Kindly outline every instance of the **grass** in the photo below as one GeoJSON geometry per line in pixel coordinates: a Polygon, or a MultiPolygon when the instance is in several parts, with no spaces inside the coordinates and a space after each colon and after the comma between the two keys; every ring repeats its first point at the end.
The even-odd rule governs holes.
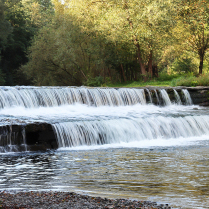
{"type": "Polygon", "coordinates": [[[177,74],[168,75],[167,73],[160,73],[158,78],[152,79],[154,80],[150,80],[146,82],[142,81],[131,81],[124,83],[119,83],[109,84],[106,86],[111,87],[137,87],[154,86],[170,86],[172,80],[177,78],[181,76],[177,74]]]}
{"type": "Polygon", "coordinates": [[[189,87],[204,86],[209,86],[209,74],[204,74],[197,77],[196,77],[191,74],[186,74],[184,75],[174,75],[168,76],[170,75],[163,76],[165,75],[161,76],[155,80],[151,80],[146,82],[142,81],[136,81],[123,83],[109,84],[106,86],[111,87],[137,87],[156,86],[165,86],[163,87],[170,86],[185,86],[189,87]]]}
{"type": "Polygon", "coordinates": [[[158,81],[152,80],[154,81],[146,81],[148,82],[140,81],[136,81],[123,83],[109,84],[108,87],[137,87],[152,86],[169,86],[171,82],[172,81],[158,81]]]}
{"type": "Polygon", "coordinates": [[[182,77],[175,79],[172,80],[171,85],[172,86],[185,86],[189,87],[189,86],[193,87],[198,86],[209,86],[209,74],[204,74],[197,77],[193,76],[187,77],[182,77]]]}

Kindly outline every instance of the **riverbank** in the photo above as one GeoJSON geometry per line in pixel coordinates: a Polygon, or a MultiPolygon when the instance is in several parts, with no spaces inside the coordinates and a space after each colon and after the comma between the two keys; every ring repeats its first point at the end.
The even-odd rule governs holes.
{"type": "Polygon", "coordinates": [[[16,193],[0,192],[0,209],[17,209],[19,208],[24,209],[28,208],[39,209],[49,209],[47,208],[55,209],[59,208],[59,209],[63,208],[84,209],[98,209],[123,208],[136,209],[134,208],[153,209],[168,209],[172,208],[167,205],[169,204],[157,204],[156,202],[144,201],[140,201],[125,199],[110,199],[98,197],[93,197],[85,195],[82,195],[71,192],[34,192],[20,192],[16,193]]]}

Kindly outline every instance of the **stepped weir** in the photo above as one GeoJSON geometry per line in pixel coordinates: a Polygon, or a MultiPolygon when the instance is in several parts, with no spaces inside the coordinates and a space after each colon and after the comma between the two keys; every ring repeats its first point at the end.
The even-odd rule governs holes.
{"type": "Polygon", "coordinates": [[[209,134],[209,116],[199,111],[201,108],[192,105],[208,105],[208,96],[209,89],[205,88],[156,88],[152,87],[144,88],[97,88],[75,87],[21,87],[0,87],[0,152],[32,151],[82,146],[87,146],[130,142],[148,140],[152,143],[152,140],[165,139],[197,137],[209,134]]]}

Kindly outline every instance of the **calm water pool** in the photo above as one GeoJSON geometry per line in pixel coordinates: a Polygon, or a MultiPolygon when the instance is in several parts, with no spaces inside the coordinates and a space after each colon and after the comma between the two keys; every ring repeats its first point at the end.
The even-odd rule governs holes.
{"type": "Polygon", "coordinates": [[[209,140],[191,142],[186,146],[179,146],[140,148],[112,148],[103,146],[99,146],[86,150],[71,150],[59,151],[43,153],[25,153],[1,155],[0,164],[0,186],[1,190],[15,191],[30,190],[48,190],[69,191],[113,198],[119,198],[121,197],[133,199],[157,201],[157,202],[168,203],[175,208],[183,207],[184,208],[209,208],[209,156],[208,152],[209,146],[209,140]]]}

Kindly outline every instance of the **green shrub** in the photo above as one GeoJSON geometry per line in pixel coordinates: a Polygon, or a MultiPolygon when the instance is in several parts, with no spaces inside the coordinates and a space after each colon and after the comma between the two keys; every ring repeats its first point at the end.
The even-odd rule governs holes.
{"type": "Polygon", "coordinates": [[[159,81],[171,81],[171,80],[179,77],[181,75],[177,74],[169,74],[166,72],[161,72],[160,74],[159,72],[159,77],[156,79],[159,81]]]}
{"type": "Polygon", "coordinates": [[[173,62],[171,67],[172,71],[179,73],[177,74],[182,74],[195,72],[197,68],[196,64],[194,64],[191,58],[180,58],[178,59],[177,59],[173,62]]]}
{"type": "Polygon", "coordinates": [[[86,81],[85,85],[93,87],[99,87],[103,85],[104,84],[104,80],[102,76],[98,76],[94,78],[90,78],[86,81]]]}
{"type": "Polygon", "coordinates": [[[209,86],[209,74],[204,74],[206,75],[201,75],[198,77],[193,76],[187,77],[181,77],[177,79],[173,79],[171,82],[171,86],[193,86],[191,87],[200,86],[209,86]]]}

